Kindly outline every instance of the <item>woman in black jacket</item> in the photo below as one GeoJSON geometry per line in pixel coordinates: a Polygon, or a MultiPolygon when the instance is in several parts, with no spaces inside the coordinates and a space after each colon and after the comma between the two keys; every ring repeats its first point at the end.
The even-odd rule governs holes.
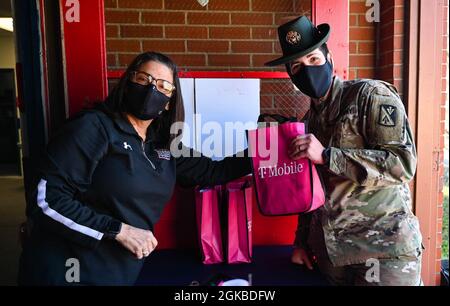
{"type": "Polygon", "coordinates": [[[27,208],[28,221],[31,225],[31,233],[24,246],[20,261],[19,285],[69,285],[73,284],[98,285],[131,285],[135,283],[146,257],[156,248],[157,241],[152,232],[154,225],[172,194],[176,180],[185,185],[210,185],[221,184],[250,173],[250,160],[246,157],[229,157],[219,162],[200,155],[179,143],[180,133],[171,133],[171,125],[184,122],[184,111],[176,65],[165,55],[153,52],[146,52],[135,58],[105,102],[94,110],[83,112],[67,124],[50,142],[38,172],[35,195],[27,208]],[[79,274],[74,271],[74,267],[79,269],[79,274]]]}

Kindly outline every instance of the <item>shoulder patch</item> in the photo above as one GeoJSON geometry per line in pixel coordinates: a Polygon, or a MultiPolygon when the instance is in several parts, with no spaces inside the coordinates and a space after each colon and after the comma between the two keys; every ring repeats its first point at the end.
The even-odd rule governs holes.
{"type": "Polygon", "coordinates": [[[390,127],[395,127],[397,123],[397,118],[398,114],[397,113],[397,107],[392,105],[382,104],[380,106],[378,122],[379,125],[390,127]]]}

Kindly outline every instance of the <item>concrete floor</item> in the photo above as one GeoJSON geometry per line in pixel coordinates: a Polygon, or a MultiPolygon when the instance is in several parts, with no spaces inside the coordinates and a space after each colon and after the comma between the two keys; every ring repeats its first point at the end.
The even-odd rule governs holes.
{"type": "Polygon", "coordinates": [[[25,219],[25,199],[23,183],[23,179],[20,177],[0,177],[0,285],[16,285],[16,279],[18,267],[18,261],[21,249],[18,237],[18,227],[25,219]]]}

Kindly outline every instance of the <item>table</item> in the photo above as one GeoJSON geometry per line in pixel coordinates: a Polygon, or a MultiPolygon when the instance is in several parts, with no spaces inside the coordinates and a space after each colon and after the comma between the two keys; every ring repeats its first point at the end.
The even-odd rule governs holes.
{"type": "Polygon", "coordinates": [[[147,258],[136,285],[158,285],[185,286],[190,285],[194,280],[203,285],[219,274],[223,274],[232,278],[240,278],[248,280],[250,273],[253,286],[327,286],[328,284],[324,277],[318,271],[316,267],[312,272],[303,266],[295,265],[290,262],[290,258],[292,251],[292,246],[256,246],[253,250],[253,262],[249,264],[227,264],[205,265],[201,263],[200,257],[197,250],[164,250],[156,251],[147,258]]]}

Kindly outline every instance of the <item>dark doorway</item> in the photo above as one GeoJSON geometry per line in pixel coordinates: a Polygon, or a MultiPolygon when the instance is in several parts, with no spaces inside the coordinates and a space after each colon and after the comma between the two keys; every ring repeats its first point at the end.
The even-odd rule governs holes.
{"type": "Polygon", "coordinates": [[[19,143],[18,120],[17,115],[16,100],[15,77],[14,69],[0,69],[0,175],[21,175],[19,143]]]}

